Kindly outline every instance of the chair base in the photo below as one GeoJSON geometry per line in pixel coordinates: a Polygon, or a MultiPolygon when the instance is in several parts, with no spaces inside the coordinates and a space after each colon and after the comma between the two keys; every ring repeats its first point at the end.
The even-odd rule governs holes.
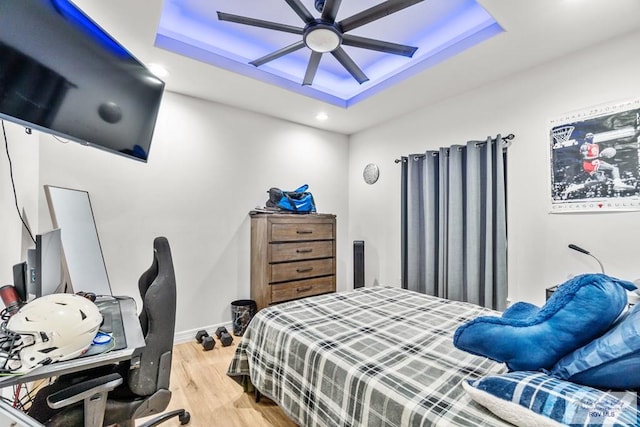
{"type": "Polygon", "coordinates": [[[183,409],[178,409],[160,415],[140,425],[139,427],[152,427],[161,424],[167,420],[177,416],[179,420],[181,425],[187,425],[190,421],[190,413],[183,409]]]}

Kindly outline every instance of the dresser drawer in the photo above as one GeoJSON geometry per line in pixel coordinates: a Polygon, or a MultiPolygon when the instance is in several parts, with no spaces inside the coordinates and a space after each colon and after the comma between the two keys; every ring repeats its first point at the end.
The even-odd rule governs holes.
{"type": "Polygon", "coordinates": [[[336,290],[337,253],[336,248],[336,215],[323,213],[306,214],[268,213],[251,211],[251,299],[255,300],[259,310],[270,305],[309,296],[332,292],[336,290]]]}
{"type": "Polygon", "coordinates": [[[294,261],[318,258],[328,258],[334,256],[333,249],[333,241],[314,241],[310,242],[300,242],[284,243],[270,244],[270,262],[275,262],[294,261]]]}
{"type": "Polygon", "coordinates": [[[326,293],[335,291],[335,279],[334,275],[329,277],[325,277],[298,281],[294,282],[271,285],[271,302],[274,303],[326,293]]]}
{"type": "Polygon", "coordinates": [[[279,223],[275,222],[271,224],[270,233],[270,242],[291,241],[334,239],[334,233],[333,224],[329,223],[279,223]]]}
{"type": "Polygon", "coordinates": [[[324,259],[292,262],[276,264],[271,264],[271,273],[270,282],[279,282],[290,281],[313,277],[325,275],[333,275],[335,270],[334,265],[335,260],[332,258],[330,259],[324,259]]]}

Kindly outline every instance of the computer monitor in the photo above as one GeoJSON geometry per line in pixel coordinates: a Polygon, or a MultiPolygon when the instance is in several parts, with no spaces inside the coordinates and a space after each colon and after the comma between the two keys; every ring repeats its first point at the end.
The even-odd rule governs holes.
{"type": "Polygon", "coordinates": [[[36,298],[61,291],[62,275],[62,250],[61,229],[55,229],[48,232],[36,235],[36,246],[35,250],[30,250],[27,258],[28,271],[27,278],[28,280],[27,289],[28,295],[36,298]]]}

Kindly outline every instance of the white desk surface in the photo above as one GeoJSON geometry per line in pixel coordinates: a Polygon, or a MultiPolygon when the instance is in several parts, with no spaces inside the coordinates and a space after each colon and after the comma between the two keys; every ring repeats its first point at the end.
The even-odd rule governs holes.
{"type": "Polygon", "coordinates": [[[12,407],[10,404],[0,399],[0,427],[44,427],[44,425],[17,409],[12,407]]]}

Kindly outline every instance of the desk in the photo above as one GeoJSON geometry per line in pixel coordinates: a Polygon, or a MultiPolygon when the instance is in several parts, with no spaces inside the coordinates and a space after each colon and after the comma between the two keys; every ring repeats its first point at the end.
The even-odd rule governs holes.
{"type": "MultiPolygon", "coordinates": [[[[86,370],[131,359],[135,350],[146,346],[138,318],[135,299],[127,297],[118,297],[117,301],[119,304],[122,317],[122,324],[127,346],[123,349],[90,356],[76,358],[39,367],[23,375],[16,375],[0,378],[0,388],[30,382],[44,378],[48,378],[86,370]]],[[[106,298],[95,301],[99,308],[114,304],[112,298],[106,298]]]]}
{"type": "Polygon", "coordinates": [[[27,415],[21,411],[13,407],[4,401],[0,400],[0,426],[4,427],[8,426],[15,427],[13,426],[28,427],[44,427],[42,424],[27,415]]]}

